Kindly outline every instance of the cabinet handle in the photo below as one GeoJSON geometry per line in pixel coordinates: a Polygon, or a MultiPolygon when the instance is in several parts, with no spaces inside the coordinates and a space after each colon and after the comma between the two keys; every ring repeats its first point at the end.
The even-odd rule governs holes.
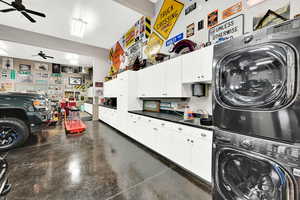
{"type": "Polygon", "coordinates": [[[153,128],[153,130],[157,131],[158,129],[157,128],[153,128]]]}
{"type": "Polygon", "coordinates": [[[184,130],[182,128],[178,128],[179,132],[180,131],[184,130]]]}
{"type": "Polygon", "coordinates": [[[191,143],[194,143],[193,139],[192,141],[191,139],[191,143]]]}
{"type": "Polygon", "coordinates": [[[161,123],[161,126],[165,126],[164,122],[162,125],[161,123]]]}
{"type": "Polygon", "coordinates": [[[201,133],[202,138],[203,137],[206,137],[207,135],[203,133],[201,133]]]}
{"type": "Polygon", "coordinates": [[[187,142],[190,142],[189,138],[188,140],[187,138],[187,142]]]}
{"type": "Polygon", "coordinates": [[[148,120],[148,122],[151,122],[151,120],[148,120]]]}
{"type": "Polygon", "coordinates": [[[133,123],[136,123],[136,121],[133,121],[133,123]]]}
{"type": "Polygon", "coordinates": [[[197,76],[198,79],[202,77],[198,76],[197,76]]]}
{"type": "Polygon", "coordinates": [[[206,76],[202,75],[201,78],[204,78],[206,76]]]}

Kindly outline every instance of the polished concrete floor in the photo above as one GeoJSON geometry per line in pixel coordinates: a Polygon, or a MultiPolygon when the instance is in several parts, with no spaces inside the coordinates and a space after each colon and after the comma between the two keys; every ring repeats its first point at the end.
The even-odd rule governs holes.
{"type": "Polygon", "coordinates": [[[211,200],[210,188],[206,185],[195,179],[157,155],[129,139],[110,127],[98,121],[92,122],[93,121],[86,122],[88,128],[85,135],[74,137],[66,137],[64,130],[60,127],[46,129],[39,135],[31,138],[25,146],[11,151],[8,154],[10,181],[13,185],[13,189],[7,196],[9,200],[25,200],[29,199],[44,200],[211,200]]]}

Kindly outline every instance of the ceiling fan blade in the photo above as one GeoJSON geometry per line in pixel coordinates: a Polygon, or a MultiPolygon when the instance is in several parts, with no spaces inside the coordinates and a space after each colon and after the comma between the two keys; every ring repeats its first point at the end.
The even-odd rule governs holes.
{"type": "Polygon", "coordinates": [[[0,12],[7,13],[7,12],[16,11],[16,9],[12,8],[8,9],[6,9],[0,10],[0,12]]]}
{"type": "Polygon", "coordinates": [[[0,2],[4,3],[11,6],[11,4],[2,0],[0,0],[0,2]]]}
{"type": "Polygon", "coordinates": [[[25,12],[21,12],[27,19],[33,23],[37,22],[29,15],[25,12]]]}
{"type": "Polygon", "coordinates": [[[46,59],[48,58],[44,55],[42,55],[40,56],[44,59],[46,59]]]}
{"type": "Polygon", "coordinates": [[[25,8],[25,12],[29,12],[28,13],[36,15],[41,17],[45,17],[47,16],[43,13],[37,12],[32,10],[26,9],[25,8]]]}
{"type": "Polygon", "coordinates": [[[47,58],[54,59],[54,57],[50,56],[44,56],[47,58]]]}

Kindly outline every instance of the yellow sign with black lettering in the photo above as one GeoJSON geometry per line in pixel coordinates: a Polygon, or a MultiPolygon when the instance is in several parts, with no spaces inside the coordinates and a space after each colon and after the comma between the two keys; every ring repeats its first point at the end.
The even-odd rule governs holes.
{"type": "Polygon", "coordinates": [[[184,4],[178,1],[174,0],[164,0],[164,2],[157,17],[156,21],[154,25],[154,30],[156,30],[163,38],[167,40],[170,34],[180,15],[184,7],[184,4]]]}
{"type": "Polygon", "coordinates": [[[152,32],[152,33],[149,39],[146,47],[144,51],[144,52],[147,56],[149,58],[147,59],[154,60],[154,55],[155,55],[160,52],[161,47],[163,46],[164,40],[159,37],[155,32],[152,32]]]}

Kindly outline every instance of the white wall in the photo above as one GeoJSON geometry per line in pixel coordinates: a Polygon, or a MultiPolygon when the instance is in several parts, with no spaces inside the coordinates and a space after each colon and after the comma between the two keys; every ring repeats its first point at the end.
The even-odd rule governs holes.
{"type": "MultiPolygon", "coordinates": [[[[213,11],[217,9],[219,10],[219,23],[220,23],[240,14],[244,14],[245,22],[245,32],[252,32],[253,28],[253,17],[261,14],[265,14],[269,8],[270,9],[275,10],[282,7],[286,5],[290,2],[291,14],[292,19],[296,14],[300,13],[300,0],[266,0],[265,2],[248,9],[245,6],[245,0],[209,0],[207,2],[203,1],[195,0],[178,0],[186,5],[182,12],[178,20],[171,33],[169,39],[183,32],[186,36],[186,27],[190,24],[195,23],[195,35],[187,39],[189,39],[199,44],[208,42],[207,15],[213,11]],[[232,16],[225,20],[222,20],[222,11],[239,2],[243,1],[243,11],[232,16]],[[184,12],[185,8],[194,3],[197,2],[197,9],[192,12],[186,16],[184,12]],[[198,31],[197,28],[198,22],[204,18],[204,29],[198,31]]],[[[161,6],[164,0],[160,0],[156,3],[155,12],[155,17],[152,19],[154,24],[159,11],[161,6]]],[[[167,53],[169,48],[164,45],[160,51],[167,53]]]]}

